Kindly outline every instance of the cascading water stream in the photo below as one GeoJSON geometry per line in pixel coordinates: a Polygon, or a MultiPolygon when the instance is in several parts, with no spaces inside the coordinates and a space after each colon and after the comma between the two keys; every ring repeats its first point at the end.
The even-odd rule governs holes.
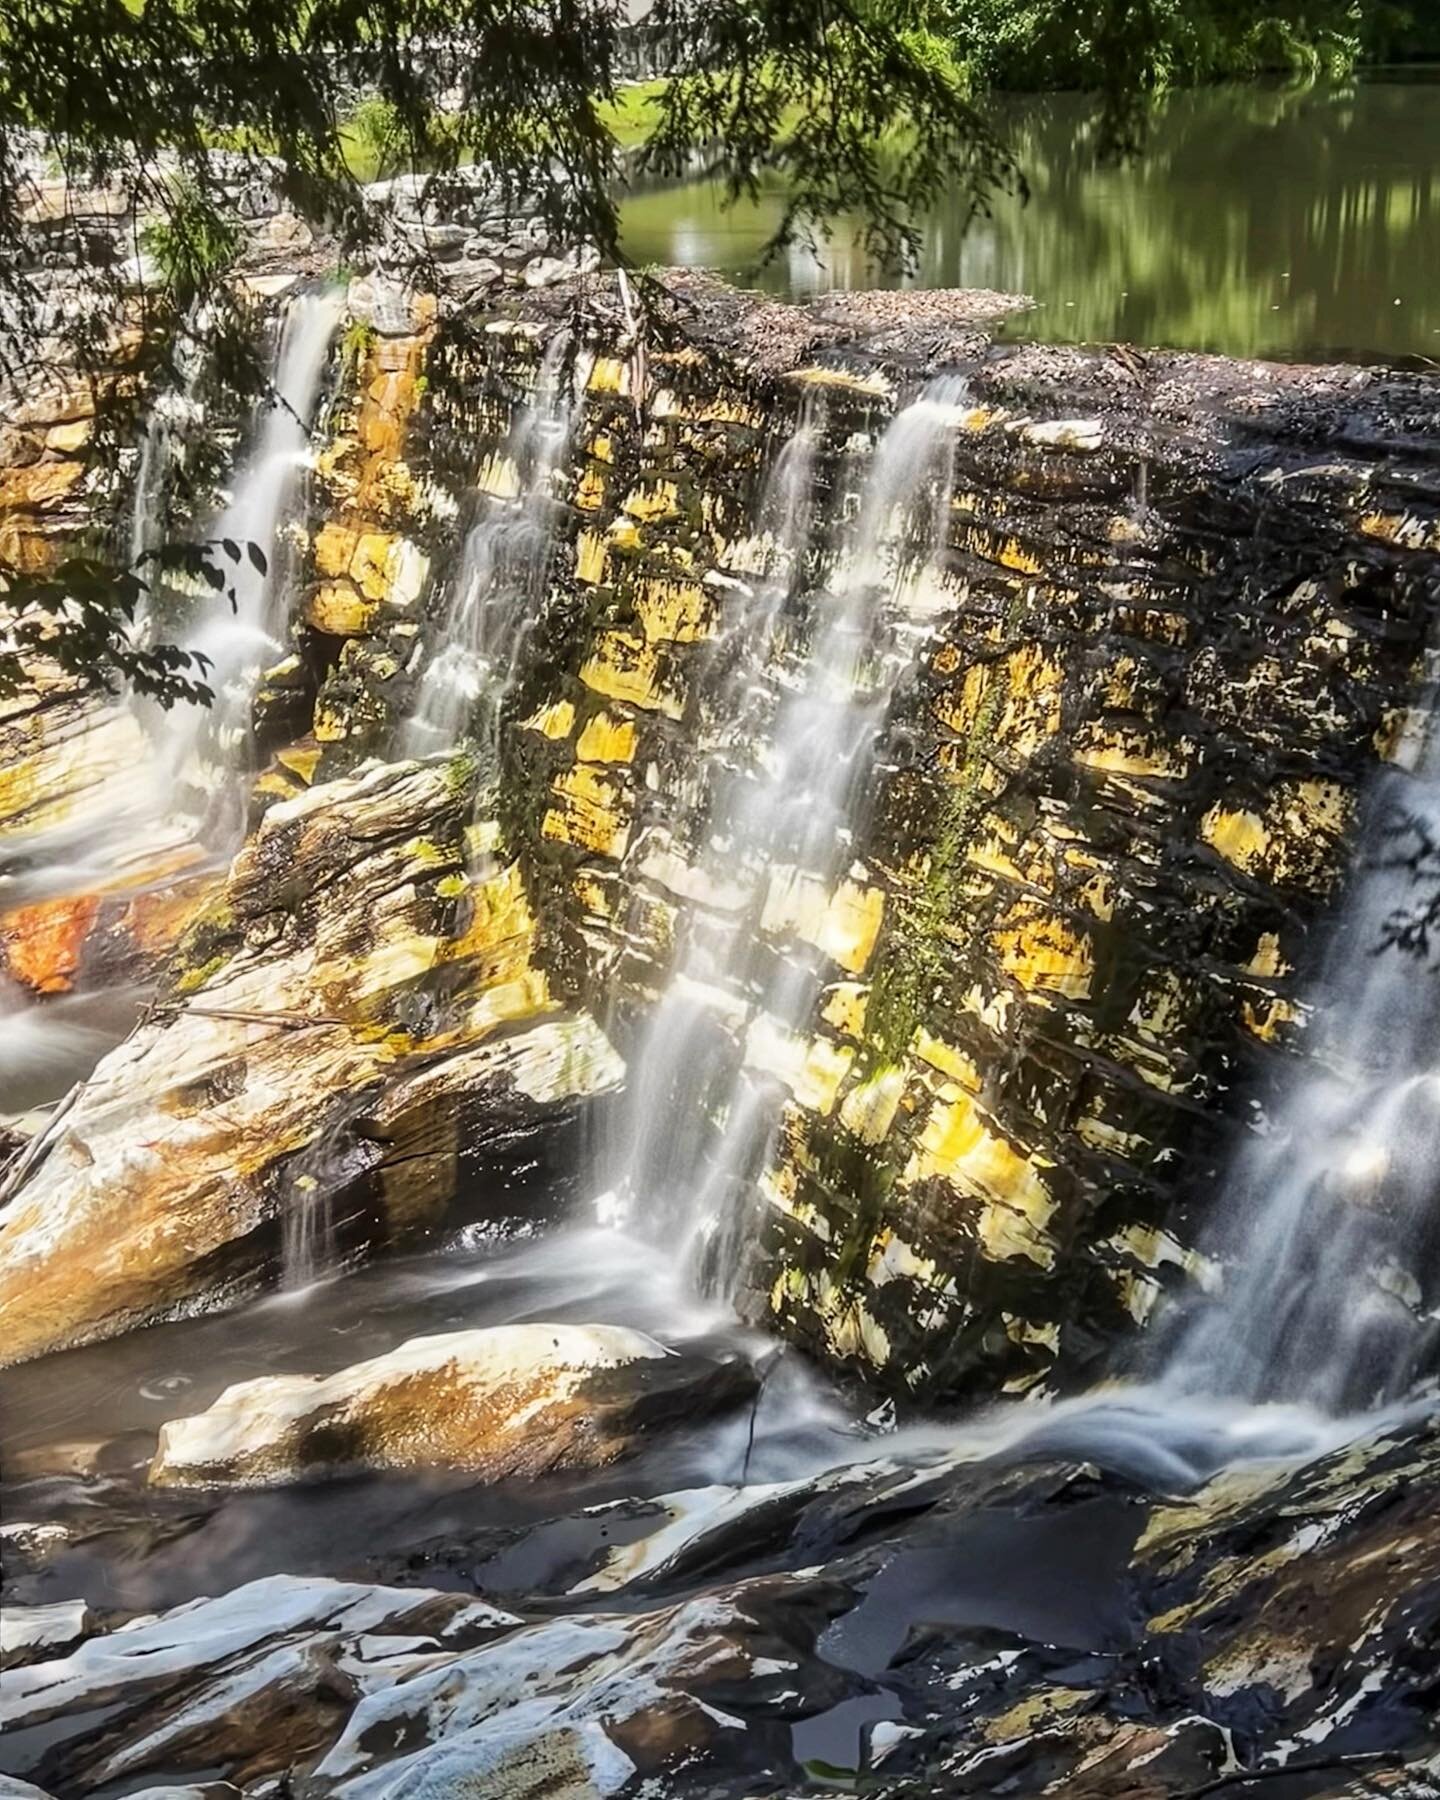
{"type": "MultiPolygon", "coordinates": [[[[606,1205],[667,1240],[705,1288],[724,1295],[737,1277],[745,1240],[743,1195],[760,1176],[779,1117],[777,1092],[803,1079],[804,1031],[823,982],[823,960],[797,941],[780,954],[760,941],[762,927],[785,918],[792,895],[812,889],[827,895],[844,870],[896,667],[906,663],[894,603],[915,540],[914,513],[934,493],[943,517],[951,480],[949,447],[965,385],[961,377],[941,377],[894,419],[877,446],[836,579],[813,596],[808,657],[778,706],[772,734],[753,779],[738,779],[717,768],[703,901],[694,911],[668,986],[634,1060],[619,1152],[612,1164],[606,1205]]],[[[817,421],[812,412],[777,465],[759,517],[778,523],[780,569],[804,575],[817,421]]],[[[772,582],[744,627],[762,658],[794,593],[794,582],[772,582]]]]}
{"type": "Polygon", "coordinates": [[[1414,771],[1389,770],[1375,782],[1352,883],[1318,977],[1310,1054],[1294,1074],[1278,1116],[1242,1148],[1232,1171],[1217,1245],[1227,1269],[1224,1291],[1184,1320],[1169,1347],[1160,1378],[1170,1389],[1252,1402],[1301,1402],[1330,1413],[1392,1402],[1409,1386],[1440,1329],[1434,1286],[1438,1228],[1432,1212],[1440,1177],[1440,1013],[1433,987],[1434,968],[1390,939],[1393,921],[1413,914],[1434,889],[1440,832],[1440,743],[1432,712],[1414,771]]]}
{"type": "Polygon", "coordinates": [[[282,324],[272,385],[256,445],[234,485],[231,499],[209,534],[218,545],[235,544],[238,560],[216,551],[235,604],[207,604],[201,629],[187,636],[186,647],[209,660],[205,679],[216,697],[211,708],[176,708],[157,729],[157,767],[164,782],[191,781],[209,796],[209,812],[220,814],[223,834],[234,808],[226,803],[239,747],[248,732],[249,709],[255,679],[268,660],[282,652],[284,582],[280,538],[308,460],[311,429],[343,301],[341,289],[302,293],[289,304],[282,324]]]}
{"type": "Polygon", "coordinates": [[[466,536],[438,647],[424,671],[401,743],[405,755],[422,755],[449,747],[463,736],[473,736],[494,762],[505,697],[518,673],[523,648],[543,599],[555,526],[554,479],[572,439],[584,393],[573,368],[571,333],[561,330],[550,339],[541,362],[535,393],[522,409],[495,469],[512,491],[482,495],[479,514],[466,536]]]}
{"type": "MultiPolygon", "coordinates": [[[[280,330],[272,388],[258,438],[235,483],[232,499],[210,532],[215,540],[235,545],[238,561],[218,548],[215,558],[234,594],[235,609],[206,586],[200,631],[174,634],[212,664],[205,678],[217,696],[213,708],[181,705],[166,714],[132,693],[117,701],[100,721],[103,742],[124,742],[134,762],[114,751],[115,769],[82,795],[62,824],[28,839],[10,839],[0,876],[0,903],[12,905],[147,883],[156,868],[191,867],[230,846],[241,814],[236,777],[246,766],[237,746],[244,737],[254,676],[278,647],[286,576],[277,547],[293,506],[341,303],[339,291],[300,294],[288,307],[280,330]]],[[[52,1102],[131,1026],[141,995],[134,989],[104,991],[103,984],[92,990],[38,1002],[7,983],[0,994],[7,1046],[0,1046],[0,1084],[10,1113],[52,1102]]],[[[194,404],[193,385],[161,398],[147,426],[127,537],[134,561],[161,542],[170,426],[194,404]]],[[[151,611],[136,628],[167,637],[174,628],[151,611]]],[[[192,384],[201,372],[192,365],[185,372],[192,384]]]]}

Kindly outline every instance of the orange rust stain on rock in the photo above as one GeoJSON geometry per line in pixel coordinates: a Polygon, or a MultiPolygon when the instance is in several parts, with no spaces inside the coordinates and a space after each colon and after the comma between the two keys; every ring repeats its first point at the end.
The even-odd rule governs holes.
{"type": "Polygon", "coordinates": [[[41,902],[12,910],[0,918],[0,943],[4,950],[6,969],[14,978],[38,993],[56,993],[69,991],[100,902],[94,896],[41,902]]]}

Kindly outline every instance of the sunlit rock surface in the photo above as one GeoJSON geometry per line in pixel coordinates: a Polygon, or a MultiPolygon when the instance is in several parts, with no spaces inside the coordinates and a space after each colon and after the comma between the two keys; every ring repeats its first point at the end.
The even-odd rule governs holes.
{"type": "Polygon", "coordinates": [[[231,1387],[204,1413],[165,1425],[148,1478],[159,1486],[257,1484],[370,1469],[461,1468],[491,1481],[602,1467],[634,1448],[643,1432],[739,1403],[754,1386],[747,1364],[668,1350],[644,1334],[612,1327],[536,1323],[413,1338],[384,1355],[327,1377],[273,1376],[231,1387]]]}
{"type": "MultiPolygon", "coordinates": [[[[380,1248],[464,1188],[461,1143],[484,1162],[484,1119],[517,1085],[477,1044],[559,1071],[541,1109],[618,1084],[687,932],[732,919],[753,966],[805,960],[821,984],[807,1028],[776,1028],[740,981],[712,993],[717,1059],[777,1117],[766,1166],[727,1184],[733,1235],[749,1249],[740,1298],[754,1319],[908,1399],[1072,1384],[1153,1313],[1165,1289],[1219,1278],[1199,1244],[1241,1093],[1266,1099],[1305,1037],[1300,985],[1316,919],[1345,870],[1359,788],[1379,761],[1404,756],[1436,565],[1434,510],[1419,449],[1434,412],[1426,382],[1382,370],[1288,369],[1195,356],[996,346],[989,322],[1013,303],[1000,295],[844,295],[793,308],[680,277],[678,327],[642,336],[610,283],[559,283],[465,315],[370,276],[348,294],[307,502],[288,645],[256,695],[259,826],[218,898],[208,890],[155,1018],[103,1067],[9,1202],[0,1256],[13,1356],[123,1328],[272,1268],[295,1181],[332,1213],[345,1249],[380,1248]],[[782,856],[756,881],[706,836],[717,790],[758,781],[781,697],[803,679],[806,641],[877,436],[940,363],[967,377],[968,401],[951,408],[951,502],[873,650],[893,688],[842,870],[823,880],[782,856]],[[475,757],[415,767],[393,761],[442,631],[477,504],[516,496],[526,411],[560,332],[579,399],[574,427],[526,526],[549,532],[544,578],[475,757]],[[815,437],[813,479],[791,509],[798,554],[759,515],[767,477],[804,417],[815,437]],[[746,621],[785,554],[797,558],[784,630],[764,655],[746,621]],[[485,1100],[460,1124],[469,1067],[485,1100]]],[[[6,805],[22,823],[126,760],[113,720],[88,717],[20,755],[6,805]]],[[[53,998],[79,952],[70,895],[53,914],[8,921],[10,952],[53,998]]],[[[61,539],[84,511],[59,473],[13,483],[13,531],[61,539]]],[[[24,471],[66,463],[59,401],[14,454],[24,471]]]]}
{"type": "Polygon", "coordinates": [[[620,1064],[586,1015],[561,1012],[532,956],[534,921],[512,864],[468,858],[464,846],[465,762],[380,766],[274,806],[183,944],[167,988],[146,1024],[102,1062],[72,1106],[48,1127],[22,1184],[0,1215],[0,1318],[7,1361],[98,1337],[211,1300],[278,1263],[283,1235],[276,1215],[289,1203],[299,1206],[293,1162],[332,1118],[346,1127],[334,1160],[309,1177],[324,1205],[364,1216],[359,1241],[401,1239],[433,1222],[452,1191],[459,1153],[480,1149],[487,1135],[556,1119],[568,1104],[616,1082],[620,1064]]]}

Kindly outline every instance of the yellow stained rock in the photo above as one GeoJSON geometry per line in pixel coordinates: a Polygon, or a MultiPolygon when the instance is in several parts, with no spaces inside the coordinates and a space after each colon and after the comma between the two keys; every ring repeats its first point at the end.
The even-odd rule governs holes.
{"type": "Polygon", "coordinates": [[[449,964],[476,962],[486,977],[512,976],[528,965],[535,925],[518,859],[482,882],[472,883],[468,891],[470,911],[468,923],[460,936],[440,944],[437,959],[449,964]]]}
{"type": "Polygon", "coordinates": [[[990,934],[1003,970],[1027,991],[1058,994],[1075,1000],[1089,997],[1093,968],[1093,952],[1088,939],[1072,929],[1066,922],[1054,915],[1021,912],[990,934]]]}
{"type": "Polygon", "coordinates": [[[813,365],[790,373],[787,379],[806,386],[842,389],[859,394],[877,396],[887,396],[893,391],[891,381],[878,370],[854,372],[838,368],[813,365]]]}
{"type": "Polygon", "coordinates": [[[586,871],[580,871],[572,884],[572,890],[578,903],[583,910],[599,918],[611,918],[614,913],[614,903],[611,895],[605,884],[586,871]]]}
{"type": "Polygon", "coordinates": [[[1171,744],[1156,735],[1133,729],[1101,726],[1096,724],[1078,734],[1073,759],[1076,763],[1103,773],[1150,779],[1182,780],[1190,767],[1191,746],[1184,739],[1171,744]]]}
{"type": "Polygon", "coordinates": [[[773,936],[789,931],[817,948],[852,975],[861,973],[869,961],[883,920],[885,896],[879,887],[863,886],[847,877],[831,893],[820,879],[787,865],[770,870],[760,929],[773,936]]]}
{"type": "Polygon", "coordinates": [[[938,1097],[900,1181],[907,1186],[939,1176],[965,1193],[984,1200],[975,1226],[982,1253],[996,1261],[1022,1256],[1049,1270],[1055,1263],[1055,1249],[1045,1230],[1056,1207],[1034,1164],[986,1126],[973,1100],[963,1093],[938,1097]]]}
{"type": "Polygon", "coordinates": [[[916,1056],[950,1079],[971,1092],[978,1092],[981,1085],[980,1074],[973,1061],[955,1048],[930,1034],[922,1027],[917,1028],[913,1049],[916,1056]]]}
{"type": "Polygon", "coordinates": [[[591,464],[583,470],[574,495],[574,505],[582,511],[598,511],[604,503],[606,492],[606,482],[602,470],[591,464]]]}
{"type": "Polygon", "coordinates": [[[1008,853],[1005,838],[1013,839],[1018,835],[1008,823],[987,815],[985,823],[990,829],[991,835],[975,837],[965,850],[966,860],[972,867],[1008,880],[1020,882],[1025,879],[1024,872],[1008,853]]]}
{"type": "Polygon", "coordinates": [[[1369,513],[1362,516],[1359,522],[1359,529],[1364,535],[1390,544],[1399,548],[1430,551],[1440,550],[1440,518],[1428,518],[1415,514],[1391,514],[1369,513]]]}
{"type": "Polygon", "coordinates": [[[384,599],[387,589],[387,570],[394,540],[390,535],[378,532],[367,532],[360,535],[350,565],[350,574],[367,598],[374,601],[384,599]]]}
{"type": "Polygon", "coordinates": [[[63,456],[67,456],[81,449],[93,435],[93,418],[80,418],[55,424],[46,432],[45,443],[47,451],[63,456]]]}
{"type": "Polygon", "coordinates": [[[874,1240],[866,1268],[866,1284],[876,1288],[884,1287],[894,1280],[903,1279],[932,1290],[937,1297],[953,1298],[957,1292],[953,1277],[942,1271],[934,1261],[920,1255],[887,1227],[881,1229],[874,1240]]]}
{"type": "Polygon", "coordinates": [[[548,840],[564,843],[617,859],[623,856],[629,840],[630,799],[626,791],[594,764],[577,763],[554,779],[551,791],[562,804],[545,812],[540,833],[548,840]]]}
{"type": "Polygon", "coordinates": [[[616,357],[596,356],[593,361],[586,384],[589,391],[593,392],[626,395],[631,391],[630,361],[616,357]]]}
{"type": "Polygon", "coordinates": [[[576,708],[571,700],[563,699],[543,707],[522,722],[522,728],[537,731],[552,741],[558,741],[568,738],[573,730],[576,717],[576,708]]]}
{"type": "Polygon", "coordinates": [[[1290,973],[1291,965],[1281,954],[1278,933],[1266,932],[1261,934],[1255,951],[1250,959],[1243,967],[1246,972],[1262,978],[1275,978],[1290,973]]]}
{"type": "Polygon", "coordinates": [[[773,1312],[784,1314],[789,1303],[811,1308],[825,1338],[828,1350],[838,1358],[854,1358],[882,1368],[892,1355],[888,1335],[869,1312],[862,1300],[839,1287],[826,1269],[814,1274],[795,1268],[784,1271],[772,1287],[770,1301],[773,1312]]]}
{"type": "Polygon", "coordinates": [[[1241,1018],[1245,1029],[1262,1041],[1271,1042],[1283,1027],[1297,1018],[1298,1010],[1294,1004],[1278,997],[1259,1004],[1246,1001],[1241,1006],[1241,1018]]]}
{"type": "Polygon", "coordinates": [[[588,585],[596,585],[604,581],[608,556],[606,540],[599,532],[587,529],[579,534],[576,546],[575,571],[577,580],[588,585]]]}
{"type": "Polygon", "coordinates": [[[706,397],[690,394],[682,396],[667,387],[656,391],[650,404],[651,416],[662,419],[675,418],[691,423],[736,423],[758,428],[765,422],[761,414],[737,400],[718,396],[706,397]]]}
{"type": "Polygon", "coordinates": [[[868,987],[858,983],[837,983],[828,993],[821,1008],[820,1017],[842,1034],[858,1040],[862,1037],[869,996],[868,987]]]}
{"type": "Polygon", "coordinates": [[[314,561],[317,573],[324,577],[337,578],[348,575],[359,537],[359,532],[335,521],[326,521],[315,535],[313,546],[314,561]]]}
{"type": "Polygon", "coordinates": [[[633,720],[617,718],[606,710],[589,718],[582,730],[576,748],[577,757],[581,762],[628,763],[633,760],[637,742],[637,730],[633,720]]]}
{"type": "Polygon", "coordinates": [[[841,1103],[839,1115],[842,1125],[864,1143],[874,1145],[883,1141],[888,1134],[895,1117],[905,1085],[904,1071],[896,1066],[882,1071],[852,1088],[841,1103]]]}
{"type": "Polygon", "coordinates": [[[323,633],[339,636],[357,636],[369,633],[379,609],[377,603],[365,599],[348,580],[325,582],[309,596],[304,609],[304,618],[313,628],[323,633]]]}
{"type": "Polygon", "coordinates": [[[514,459],[502,452],[496,451],[487,456],[481,467],[477,482],[479,491],[501,499],[513,499],[519,496],[521,489],[520,475],[514,459]]]}
{"type": "Polygon", "coordinates": [[[788,1086],[798,1106],[826,1117],[834,1109],[841,1085],[854,1060],[854,1050],[822,1038],[811,1040],[792,1033],[763,1013],[752,1021],[746,1035],[745,1066],[773,1075],[788,1086]]]}
{"type": "Polygon", "coordinates": [[[660,676],[660,650],[627,632],[612,630],[598,635],[593,653],[580,670],[580,681],[605,698],[622,702],[647,710],[658,711],[678,720],[685,710],[680,696],[662,683],[660,676]]]}
{"type": "Polygon", "coordinates": [[[711,604],[708,596],[698,584],[652,578],[636,583],[633,605],[647,641],[689,643],[711,635],[711,604]]]}
{"type": "Polygon", "coordinates": [[[1145,1146],[1146,1141],[1142,1135],[1125,1131],[1097,1117],[1085,1116],[1076,1121],[1075,1131],[1080,1140],[1090,1147],[1105,1153],[1125,1157],[1130,1156],[1145,1146]]]}
{"type": "Polygon", "coordinates": [[[1024,646],[1010,656],[1006,665],[1009,694],[996,727],[996,737],[1013,753],[1023,757],[1031,755],[1044,740],[1056,734],[1060,728],[1064,671],[1058,659],[1038,644],[1024,646]]]}
{"type": "Polygon", "coordinates": [[[1269,852],[1271,840],[1269,832],[1261,816],[1250,810],[1228,810],[1217,803],[1205,814],[1200,823],[1200,836],[1226,860],[1243,872],[1250,873],[1258,868],[1269,852]]]}
{"type": "Polygon", "coordinates": [[[1095,1701],[1094,1691],[1049,1687],[1021,1701],[1010,1709],[985,1723],[981,1734],[990,1744],[1000,1744],[1010,1740],[1035,1734],[1065,1715],[1093,1705],[1095,1701]]]}
{"type": "Polygon", "coordinates": [[[318,748],[303,748],[299,746],[292,746],[279,750],[276,754],[276,760],[291,771],[308,786],[312,781],[322,753],[318,748]]]}
{"type": "Polygon", "coordinates": [[[1331,779],[1313,778],[1288,785],[1278,791],[1272,811],[1277,812],[1279,824],[1298,840],[1309,840],[1316,831],[1335,837],[1345,829],[1350,803],[1347,791],[1331,779]]]}
{"type": "Polygon", "coordinates": [[[57,460],[19,466],[0,471],[0,510],[23,509],[42,510],[67,497],[84,477],[86,465],[81,461],[57,460]]]}
{"type": "Polygon", "coordinates": [[[632,517],[647,523],[674,517],[678,512],[678,488],[672,480],[660,478],[640,482],[626,497],[621,509],[632,517]]]}

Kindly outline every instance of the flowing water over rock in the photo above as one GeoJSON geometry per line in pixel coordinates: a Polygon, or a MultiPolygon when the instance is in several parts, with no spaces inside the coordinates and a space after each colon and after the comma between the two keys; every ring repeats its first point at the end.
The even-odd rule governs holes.
{"type": "Polygon", "coordinates": [[[706,822],[705,893],[630,1071],[631,1102],[616,1150],[606,1208],[617,1206],[693,1261],[704,1284],[726,1294],[735,1282],[749,1230],[745,1197],[763,1171],[778,1117],[774,1091],[814,1080],[804,1031],[822,983],[824,952],[844,948],[821,937],[819,958],[798,934],[784,952],[757,955],[757,922],[782,930],[839,901],[838,938],[844,933],[846,856],[855,843],[873,746],[894,685],[915,654],[919,630],[904,614],[903,593],[927,564],[949,499],[948,449],[966,391],[963,376],[940,376],[889,425],[875,448],[854,521],[833,521],[839,541],[811,547],[799,522],[811,516],[818,401],[779,457],[758,514],[771,565],[762,572],[755,604],[739,612],[740,660],[724,699],[743,718],[755,666],[764,667],[791,602],[802,607],[801,655],[785,668],[768,735],[751,768],[734,766],[751,748],[739,733],[723,745],[713,770],[716,801],[706,822]]]}
{"type": "MultiPolygon", "coordinates": [[[[80,792],[61,825],[7,840],[0,872],[0,906],[38,909],[27,916],[38,933],[83,929],[101,893],[165,907],[177,881],[197,894],[243,831],[252,691],[260,667],[277,659],[288,624],[289,591],[284,532],[294,524],[315,413],[339,319],[339,301],[333,290],[301,293],[286,306],[278,326],[271,390],[259,413],[253,446],[235,478],[232,499],[209,528],[221,596],[207,583],[194,596],[167,595],[150,556],[167,535],[172,422],[192,427],[201,370],[192,352],[181,390],[161,395],[145,426],[132,496],[129,535],[131,560],[156,594],[135,627],[163,639],[175,626],[170,614],[178,603],[194,621],[176,632],[186,647],[206,657],[203,678],[217,696],[213,709],[182,704],[165,714],[133,693],[80,712],[74,735],[91,763],[79,772],[80,792]]],[[[0,1055],[0,1110],[11,1114],[54,1102],[132,1027],[151,970],[121,963],[117,976],[65,977],[59,994],[24,995],[0,976],[0,1008],[14,1020],[0,1055]]]]}
{"type": "MultiPolygon", "coordinates": [[[[1338,1796],[1352,1763],[1418,1800],[1440,1779],[1432,1654],[1440,1611],[1433,1398],[1408,1388],[1365,1312],[1376,1289],[1420,1311],[1391,1268],[1416,1266],[1428,1201],[1427,996],[1402,950],[1370,954],[1395,910],[1428,892],[1430,762],[1372,795],[1373,838],[1310,999],[1339,1025],[1295,1076],[1292,1107],[1244,1152],[1237,1198],[1255,1232],[1160,1377],[1122,1384],[1092,1349],[1012,1403],[926,1419],[874,1320],[836,1295],[857,1266],[872,1300],[908,1280],[937,1317],[959,1281],[993,1280],[953,1332],[1084,1347],[1084,1324],[1036,1312],[1026,1276],[1068,1262],[1071,1234],[1120,1239],[1110,1216],[1051,1221],[1055,1139],[1016,1149],[997,1124],[1007,1084],[1050,1103],[1053,1071],[1107,1155],[1120,1138],[1083,1084],[1122,1047],[1129,945],[1084,962],[1067,927],[1106,921],[1128,863],[1151,903],[1189,856],[1216,893],[1223,853],[1262,834],[1205,790],[1201,853],[1164,844],[1137,652],[1086,637],[1125,730],[1085,738],[1044,658],[1089,589],[1153,633],[1157,667],[1206,672],[1173,589],[1143,587],[1175,467],[1136,512],[1134,469],[1094,465],[1101,425],[975,403],[978,363],[934,379],[808,367],[742,511],[713,481],[735,432],[760,433],[746,390],[702,386],[693,349],[621,354],[601,358],[552,328],[537,381],[492,450],[408,719],[384,721],[414,748],[479,742],[486,784],[526,777],[495,818],[478,811],[470,752],[380,764],[320,736],[288,751],[305,784],[275,790],[161,1005],[34,1148],[4,1210],[10,1309],[41,1353],[2,1374],[7,1598],[3,1768],[63,1799],[218,1779],[301,1795],[712,1800],[857,1788],[908,1800],[988,1794],[1175,1800],[1259,1769],[1284,1800],[1338,1796]],[[1033,1004],[1034,1037],[978,1076],[959,1028],[926,1015],[881,1059],[858,1027],[880,932],[919,868],[940,959],[933,982],[988,932],[1013,951],[1007,989],[955,976],[962,1014],[987,1023],[1033,1004]],[[788,1349],[747,1272],[768,1213],[795,1220],[813,1119],[849,1134],[854,1155],[826,1172],[858,1217],[844,1241],[818,1216],[839,1374],[788,1349]],[[1041,716],[1062,723],[1108,781],[1066,813],[1074,766],[1021,797],[1071,871],[1062,921],[977,911],[940,929],[944,877],[969,898],[996,865],[1032,899],[1046,872],[1010,834],[963,836],[975,790],[999,801],[1041,716]],[[993,465],[1075,531],[1078,574],[1018,649],[1010,635],[1046,577],[1028,538],[976,491],[993,465]],[[876,834],[877,799],[915,793],[928,756],[945,772],[949,839],[876,834]],[[915,1237],[945,1196],[918,1171],[955,1173],[944,1268],[867,1213],[884,1200],[915,1237]],[[555,622],[573,666],[540,692],[526,635],[555,622]],[[888,1188],[864,1158],[904,1112],[918,1127],[888,1188]],[[583,950],[624,995],[608,1042],[583,950]],[[888,1399],[849,1381],[874,1348],[888,1399]],[[583,793],[585,837],[567,836],[564,793],[583,793]],[[1249,1366],[1272,1325],[1265,1381],[1249,1366]]],[[[224,530],[276,547],[298,488],[299,421],[270,418],[224,530]]],[[[335,320],[313,295],[293,307],[276,382],[311,416],[335,320]]],[[[229,688],[244,691],[257,640],[279,636],[287,557],[268,555],[246,590],[229,688]]],[[[364,653],[394,681],[419,627],[404,594],[396,638],[333,650],[337,692],[364,653]]],[[[1316,478],[1308,439],[1274,490],[1316,478]]]]}
{"type": "Polygon", "coordinates": [[[478,519],[468,528],[437,648],[425,669],[401,741],[405,754],[422,755],[451,747],[461,736],[474,736],[485,749],[492,767],[498,752],[499,720],[545,591],[552,547],[556,505],[552,481],[569,447],[583,393],[570,334],[562,329],[550,338],[538,369],[536,390],[523,407],[506,447],[482,471],[478,519]]]}
{"type": "Polygon", "coordinates": [[[226,581],[228,605],[216,603],[213,594],[203,609],[201,629],[186,635],[185,647],[207,659],[206,681],[216,696],[213,708],[177,707],[158,729],[157,758],[164,777],[180,785],[193,782],[209,793],[210,828],[229,841],[235,837],[235,771],[249,766],[249,720],[253,686],[262,668],[284,655],[287,589],[283,529],[292,517],[308,459],[316,409],[341,311],[341,296],[333,289],[297,295],[282,317],[272,379],[253,449],[235,478],[230,501],[210,530],[215,562],[226,581]]]}
{"type": "Polygon", "coordinates": [[[1440,1247],[1434,1210],[1440,1174],[1440,1021],[1432,989],[1435,965],[1428,938],[1408,941],[1433,898],[1440,831],[1440,745],[1432,698],[1421,716],[1417,767],[1385,774],[1367,799],[1368,815],[1349,895],[1314,983],[1313,1059],[1295,1071],[1276,1117],[1262,1118],[1227,1175],[1226,1234],[1216,1245],[1227,1269],[1222,1296],[1197,1310],[1170,1347],[1163,1380],[1180,1392],[1252,1402],[1300,1401],[1330,1413],[1393,1402],[1426,1366],[1440,1331],[1440,1247]]]}

